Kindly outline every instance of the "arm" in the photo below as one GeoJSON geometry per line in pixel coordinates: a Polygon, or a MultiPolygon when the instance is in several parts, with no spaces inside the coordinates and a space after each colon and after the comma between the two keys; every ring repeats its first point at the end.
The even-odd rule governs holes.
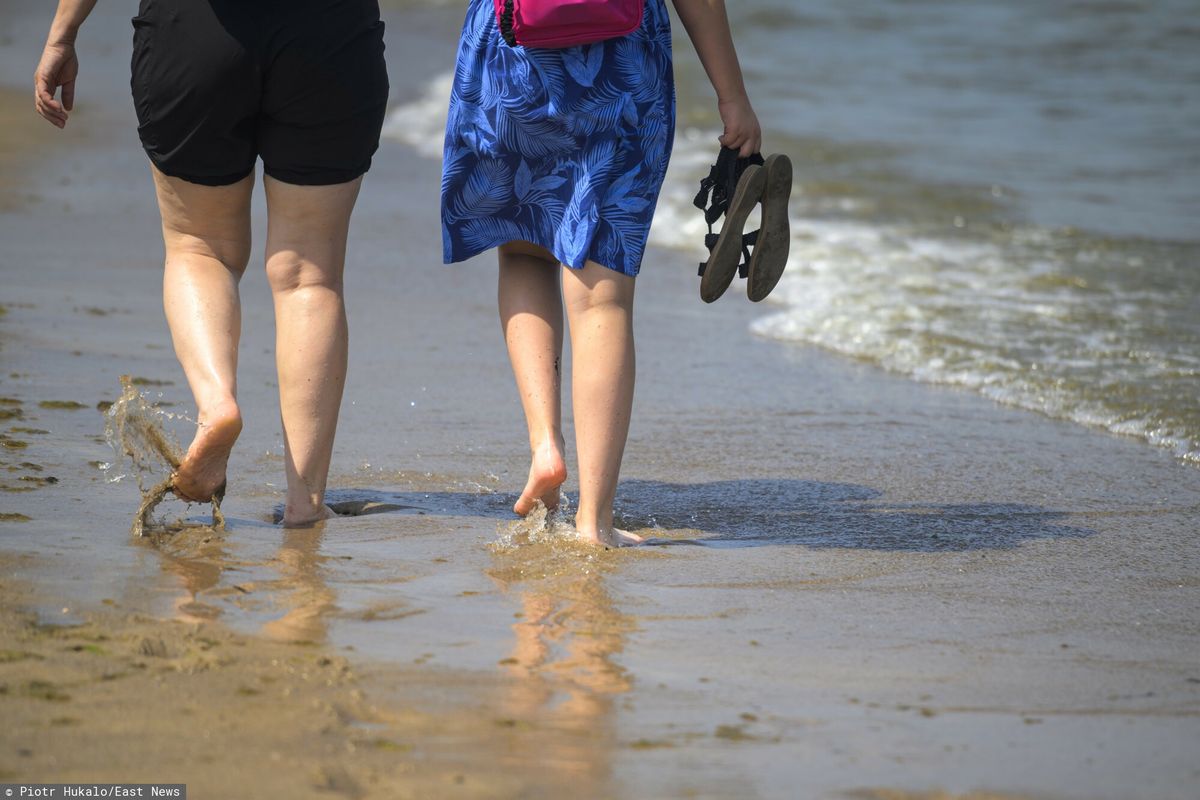
{"type": "Polygon", "coordinates": [[[39,115],[60,128],[64,128],[74,102],[75,82],[78,71],[78,60],[76,56],[74,45],[79,28],[95,6],[97,0],[59,0],[58,9],[52,24],[42,56],[34,75],[34,85],[35,107],[39,115]],[[59,86],[63,87],[60,102],[54,96],[59,86]]]}
{"type": "Polygon", "coordinates": [[[672,0],[718,98],[718,110],[725,130],[719,140],[723,146],[739,150],[742,158],[761,151],[761,129],[748,97],[726,14],[724,0],[672,0]]]}

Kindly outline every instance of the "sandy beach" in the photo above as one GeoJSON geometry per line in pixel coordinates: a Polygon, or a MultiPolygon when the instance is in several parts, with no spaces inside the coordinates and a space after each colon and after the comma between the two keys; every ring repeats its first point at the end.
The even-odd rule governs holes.
{"type": "MultiPolygon", "coordinates": [[[[440,265],[437,164],[393,138],[383,142],[354,213],[347,276],[352,356],[330,483],[330,500],[364,511],[311,530],[285,531],[270,522],[283,498],[270,297],[260,265],[264,202],[255,196],[256,254],[241,286],[244,311],[239,387],[246,427],[231,460],[225,533],[208,528],[208,508],[169,501],[158,510],[184,529],[140,539],[129,535],[138,483],[104,440],[103,405],[118,399],[120,374],[133,375],[164,426],[186,442],[194,410],[161,314],[161,245],[148,165],[138,146],[128,88],[128,2],[100,4],[81,38],[80,104],[66,131],[38,127],[25,93],[50,13],[40,2],[17,0],[0,12],[0,489],[0,782],[186,782],[191,797],[854,798],[869,800],[1193,798],[1200,781],[1200,470],[1151,445],[1000,405],[970,392],[922,384],[809,346],[754,337],[751,323],[770,312],[733,295],[710,307],[699,302],[693,254],[655,249],[638,280],[638,394],[617,503],[621,523],[659,545],[620,552],[593,552],[509,510],[528,468],[525,432],[496,317],[494,260],[440,265]]],[[[418,100],[430,78],[447,68],[460,11],[390,6],[387,19],[393,105],[418,100]]]]}

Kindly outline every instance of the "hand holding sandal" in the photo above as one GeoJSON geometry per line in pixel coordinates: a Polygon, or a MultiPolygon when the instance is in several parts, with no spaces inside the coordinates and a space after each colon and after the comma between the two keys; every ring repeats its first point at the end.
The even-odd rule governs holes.
{"type": "Polygon", "coordinates": [[[703,181],[693,204],[704,211],[709,230],[704,242],[710,253],[708,260],[700,264],[701,298],[707,303],[713,302],[725,292],[736,273],[747,280],[747,295],[753,303],[763,300],[777,284],[786,265],[790,244],[788,208],[792,182],[792,166],[789,158],[782,154],[771,155],[765,160],[758,154],[742,159],[736,150],[723,147],[716,163],[703,181]],[[743,233],[748,215],[760,201],[763,205],[761,230],[743,233]],[[725,221],[719,234],[713,232],[713,226],[724,215],[725,221]]]}

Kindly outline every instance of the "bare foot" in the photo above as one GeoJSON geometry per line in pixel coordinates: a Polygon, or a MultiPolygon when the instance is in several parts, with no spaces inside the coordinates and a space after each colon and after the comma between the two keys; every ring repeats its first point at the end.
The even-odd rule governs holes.
{"type": "Polygon", "coordinates": [[[210,502],[214,494],[225,485],[227,462],[231,451],[242,429],[242,419],[236,402],[230,400],[200,419],[197,431],[187,453],[172,477],[172,491],[181,499],[192,502],[210,502]]]}
{"type": "Polygon", "coordinates": [[[549,511],[557,508],[559,502],[560,488],[567,476],[566,464],[562,454],[563,444],[552,440],[542,444],[533,451],[530,470],[527,484],[514,506],[514,513],[523,517],[533,510],[539,499],[549,511]]]}
{"type": "Polygon", "coordinates": [[[309,527],[319,522],[337,517],[337,513],[327,505],[323,504],[315,510],[296,511],[286,508],[281,522],[284,528],[298,528],[309,527]]]}
{"type": "Polygon", "coordinates": [[[583,530],[578,531],[580,538],[586,542],[608,548],[631,547],[644,543],[645,539],[638,535],[615,528],[605,528],[607,529],[587,531],[583,530]]]}

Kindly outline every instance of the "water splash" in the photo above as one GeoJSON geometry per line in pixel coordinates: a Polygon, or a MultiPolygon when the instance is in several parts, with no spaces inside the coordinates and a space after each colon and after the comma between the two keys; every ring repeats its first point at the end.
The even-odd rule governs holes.
{"type": "Polygon", "coordinates": [[[182,458],[182,449],[176,439],[163,424],[176,416],[157,408],[139,391],[127,374],[120,376],[122,393],[105,414],[105,438],[116,454],[118,462],[129,459],[140,489],[144,492],[146,479],[156,473],[177,468],[182,458]]]}
{"type": "Polygon", "coordinates": [[[501,526],[497,540],[489,546],[495,554],[509,553],[530,545],[545,545],[562,548],[583,543],[572,522],[570,498],[564,494],[557,509],[549,510],[539,499],[533,509],[524,517],[501,526]]]}
{"type": "MultiPolygon", "coordinates": [[[[131,527],[131,534],[142,537],[152,530],[156,532],[175,532],[181,529],[181,524],[153,520],[153,510],[173,491],[173,476],[182,459],[182,449],[176,439],[165,427],[165,423],[180,417],[157,408],[137,389],[129,375],[121,375],[122,393],[105,414],[105,438],[117,457],[116,463],[128,459],[142,496],[131,527]],[[160,477],[165,470],[166,476],[160,477]]],[[[213,530],[224,532],[226,523],[219,507],[219,499],[214,497],[212,504],[213,530]]]]}

